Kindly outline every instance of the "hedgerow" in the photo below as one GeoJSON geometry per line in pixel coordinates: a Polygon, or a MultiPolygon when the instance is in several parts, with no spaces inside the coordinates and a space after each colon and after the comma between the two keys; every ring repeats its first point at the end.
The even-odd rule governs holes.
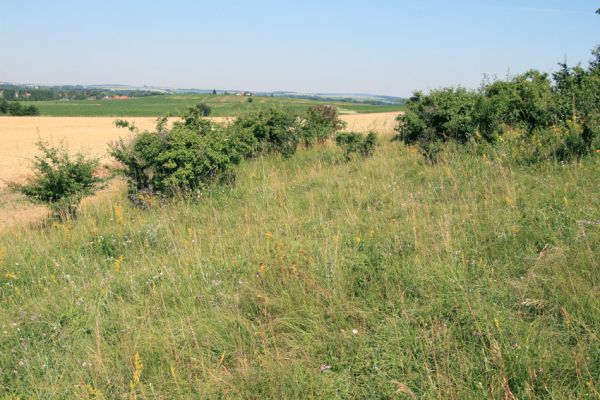
{"type": "Polygon", "coordinates": [[[445,88],[432,91],[426,95],[418,91],[408,100],[406,113],[398,117],[397,134],[394,139],[410,145],[418,145],[426,158],[431,161],[436,160],[444,143],[452,141],[461,144],[471,143],[492,145],[519,161],[529,163],[551,158],[564,161],[583,156],[600,146],[600,52],[597,48],[593,53],[595,57],[588,68],[570,67],[560,63],[561,69],[551,77],[547,74],[532,70],[504,81],[497,81],[485,84],[477,91],[470,91],[463,88],[445,88]]]}

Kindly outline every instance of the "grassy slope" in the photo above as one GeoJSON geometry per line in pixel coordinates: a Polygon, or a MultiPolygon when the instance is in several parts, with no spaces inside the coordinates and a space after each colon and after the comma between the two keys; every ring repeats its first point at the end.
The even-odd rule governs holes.
{"type": "Polygon", "coordinates": [[[76,222],[0,236],[0,246],[5,249],[0,290],[0,396],[13,393],[28,398],[118,398],[136,392],[138,398],[392,398],[397,389],[421,398],[510,398],[510,391],[519,398],[593,398],[599,391],[600,361],[599,259],[600,226],[577,221],[598,219],[600,156],[569,165],[544,164],[536,168],[515,168],[459,154],[436,166],[421,165],[418,156],[396,144],[386,142],[372,159],[339,164],[336,148],[304,150],[288,161],[270,157],[243,164],[235,188],[212,192],[196,203],[179,202],[145,211],[133,209],[123,196],[86,210],[76,222]],[[320,373],[322,364],[332,367],[320,373]]]}
{"type": "Polygon", "coordinates": [[[178,115],[188,107],[204,101],[213,109],[213,116],[226,116],[238,114],[257,108],[276,107],[292,108],[300,111],[316,104],[335,104],[343,111],[370,112],[378,112],[397,111],[401,110],[403,106],[375,106],[367,104],[359,104],[344,102],[325,102],[301,99],[270,97],[253,97],[253,103],[248,103],[247,98],[233,95],[226,96],[200,95],[175,95],[171,96],[155,96],[136,98],[125,100],[40,101],[31,103],[39,107],[42,115],[55,116],[118,116],[122,117],[143,116],[159,116],[168,113],[178,115]]]}

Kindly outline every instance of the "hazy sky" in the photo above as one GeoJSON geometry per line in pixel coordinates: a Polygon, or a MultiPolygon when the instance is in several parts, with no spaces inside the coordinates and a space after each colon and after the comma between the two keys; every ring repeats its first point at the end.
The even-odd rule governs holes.
{"type": "Polygon", "coordinates": [[[242,89],[262,91],[281,90],[320,92],[361,92],[406,96],[416,89],[429,89],[451,84],[477,87],[484,73],[501,76],[534,68],[550,71],[566,57],[570,64],[589,61],[591,48],[600,43],[600,16],[593,13],[600,3],[592,0],[445,0],[397,1],[387,0],[307,0],[299,1],[251,0],[192,1],[78,0],[34,0],[20,1],[0,0],[0,81],[47,84],[78,84],[114,83],[194,88],[242,89]]]}

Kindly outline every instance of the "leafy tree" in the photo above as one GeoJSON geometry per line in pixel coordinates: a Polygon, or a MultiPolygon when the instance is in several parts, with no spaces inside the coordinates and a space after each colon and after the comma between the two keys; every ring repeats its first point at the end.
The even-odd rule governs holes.
{"type": "Polygon", "coordinates": [[[7,101],[3,99],[0,102],[0,114],[7,114],[9,110],[9,105],[7,101]]]}
{"type": "Polygon", "coordinates": [[[90,159],[78,153],[73,159],[64,147],[56,148],[41,140],[36,143],[41,154],[35,157],[33,163],[34,174],[25,184],[10,183],[9,186],[14,190],[23,194],[33,201],[47,205],[53,211],[55,216],[62,220],[69,219],[75,216],[81,199],[94,193],[102,187],[103,179],[94,175],[99,163],[99,159],[90,159]]]}

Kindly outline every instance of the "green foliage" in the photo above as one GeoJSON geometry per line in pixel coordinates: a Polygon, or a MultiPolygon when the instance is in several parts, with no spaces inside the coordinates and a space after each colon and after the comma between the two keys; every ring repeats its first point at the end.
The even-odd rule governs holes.
{"type": "MultiPolygon", "coordinates": [[[[196,110],[191,110],[169,130],[165,129],[166,119],[157,120],[157,129],[153,132],[137,132],[130,142],[126,142],[122,139],[111,145],[110,154],[123,165],[119,171],[127,178],[131,194],[159,194],[170,196],[177,194],[189,194],[202,191],[215,183],[225,183],[231,181],[234,176],[233,167],[254,148],[253,138],[242,132],[212,122],[202,118],[196,110]]],[[[121,124],[129,128],[129,124],[121,124]]]]}
{"type": "Polygon", "coordinates": [[[55,216],[63,220],[75,217],[81,199],[94,193],[102,187],[103,179],[94,174],[99,162],[98,159],[90,159],[79,153],[73,159],[64,147],[56,148],[41,140],[36,143],[41,154],[35,157],[33,163],[34,175],[24,184],[10,183],[12,189],[23,194],[32,201],[45,204],[54,212],[55,216]]]}
{"type": "Polygon", "coordinates": [[[565,161],[588,154],[600,144],[600,62],[600,54],[594,53],[595,58],[587,69],[560,64],[561,69],[553,75],[552,81],[547,74],[532,70],[508,80],[487,83],[477,92],[451,88],[435,90],[427,95],[418,92],[407,102],[407,113],[398,117],[397,134],[394,139],[409,144],[417,144],[426,158],[433,162],[437,160],[444,143],[450,141],[461,144],[471,143],[480,144],[485,143],[496,144],[506,150],[508,145],[513,146],[507,152],[513,159],[526,162],[536,162],[548,158],[565,161]],[[499,140],[506,135],[506,140],[499,140]]]}
{"type": "Polygon", "coordinates": [[[206,117],[210,115],[212,111],[211,107],[207,104],[204,102],[200,102],[196,104],[195,108],[199,115],[203,117],[206,117]]]}
{"type": "Polygon", "coordinates": [[[316,143],[324,143],[327,139],[331,138],[334,133],[346,127],[346,123],[339,118],[337,107],[330,105],[316,105],[308,108],[302,127],[302,138],[305,144],[310,146],[316,143]]]}
{"type": "Polygon", "coordinates": [[[335,141],[337,146],[343,149],[346,160],[350,160],[352,155],[353,154],[357,154],[364,158],[370,157],[373,153],[377,145],[377,135],[371,131],[366,136],[362,134],[354,132],[344,132],[337,134],[335,141]]]}
{"type": "Polygon", "coordinates": [[[238,117],[232,124],[232,129],[245,137],[251,135],[255,140],[256,145],[254,150],[245,156],[249,157],[258,154],[273,153],[277,153],[281,154],[285,157],[289,157],[295,153],[300,139],[300,120],[297,114],[290,110],[269,109],[267,110],[261,110],[238,117]]]}
{"type": "Polygon", "coordinates": [[[0,101],[0,114],[9,114],[13,116],[35,116],[40,115],[39,109],[34,105],[23,106],[20,102],[8,102],[4,99],[0,101]]]}
{"type": "Polygon", "coordinates": [[[398,138],[408,144],[415,144],[422,140],[443,142],[453,140],[463,143],[467,142],[475,136],[477,129],[477,124],[474,118],[474,110],[477,103],[477,95],[463,88],[447,88],[433,91],[427,96],[418,91],[408,100],[406,113],[398,117],[399,126],[397,129],[399,133],[398,138]]]}

